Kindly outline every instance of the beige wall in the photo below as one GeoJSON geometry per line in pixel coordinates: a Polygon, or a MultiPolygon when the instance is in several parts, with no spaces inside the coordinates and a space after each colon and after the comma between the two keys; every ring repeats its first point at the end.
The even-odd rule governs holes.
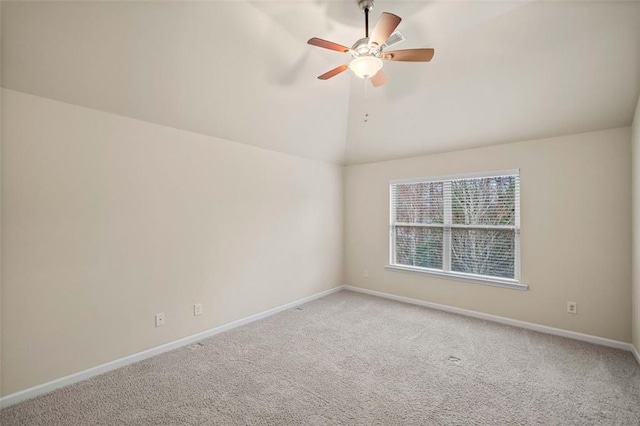
{"type": "MultiPolygon", "coordinates": [[[[625,128],[344,168],[300,158],[2,89],[2,311],[1,395],[6,395],[334,287],[342,281],[348,284],[624,341],[631,341],[631,194],[630,128],[625,128]],[[522,207],[522,277],[531,289],[525,292],[383,270],[388,260],[388,183],[390,179],[521,168],[522,207]],[[154,328],[154,314],[165,312],[168,325],[154,328]],[[567,300],[578,301],[578,316],[565,313],[567,300]],[[205,314],[194,318],[191,306],[202,301],[205,314]]],[[[639,347],[638,278],[635,282],[634,343],[639,347]]],[[[638,182],[639,150],[634,150],[634,182],[638,182]]]]}
{"type": "Polygon", "coordinates": [[[329,289],[340,284],[342,255],[342,171],[339,167],[71,105],[3,89],[2,224],[2,349],[2,393],[8,394],[329,289]],[[154,328],[154,314],[166,313],[166,327],[154,328]],[[204,314],[194,318],[193,304],[202,301],[204,314]]]}
{"type": "MultiPolygon", "coordinates": [[[[2,260],[2,246],[1,242],[2,240],[1,236],[2,232],[1,219],[1,212],[2,198],[1,194],[2,180],[2,162],[1,158],[2,146],[2,107],[3,103],[2,92],[0,88],[0,396],[3,395],[2,390],[3,373],[2,368],[2,296],[2,274],[1,270],[2,260]]],[[[2,53],[1,51],[2,41],[0,40],[0,83],[2,80],[1,72],[2,68],[2,53]]],[[[0,27],[2,20],[2,13],[1,15],[2,8],[0,4],[0,27]]],[[[2,35],[1,27],[0,30],[0,38],[2,35]]]]}
{"type": "MultiPolygon", "coordinates": [[[[1,221],[1,212],[2,198],[1,194],[2,180],[2,162],[1,158],[2,146],[2,106],[3,102],[2,95],[2,91],[0,88],[0,396],[3,395],[2,390],[3,373],[2,370],[2,274],[1,270],[2,260],[2,246],[1,242],[2,240],[1,236],[2,232],[1,221]]],[[[0,81],[2,81],[1,71],[2,69],[2,54],[1,49],[2,43],[0,39],[0,81]]],[[[0,27],[2,20],[2,13],[1,15],[2,8],[0,4],[0,27]]],[[[2,35],[1,27],[0,30],[0,38],[2,35]]]]}
{"type": "Polygon", "coordinates": [[[640,354],[640,99],[639,99],[634,118],[632,130],[632,169],[633,177],[632,181],[633,189],[633,251],[633,259],[632,263],[633,269],[633,279],[632,283],[633,289],[632,301],[633,309],[632,319],[633,339],[633,343],[640,354]]]}
{"type": "Polygon", "coordinates": [[[347,167],[345,171],[345,284],[594,335],[627,342],[631,340],[631,232],[631,190],[630,127],[611,130],[392,161],[347,167]],[[528,292],[385,270],[384,266],[388,263],[389,181],[393,179],[510,169],[521,169],[521,268],[523,282],[531,287],[528,292]],[[566,301],[578,302],[578,315],[566,313],[566,301]],[[362,277],[365,269],[370,273],[368,278],[362,277]]]}

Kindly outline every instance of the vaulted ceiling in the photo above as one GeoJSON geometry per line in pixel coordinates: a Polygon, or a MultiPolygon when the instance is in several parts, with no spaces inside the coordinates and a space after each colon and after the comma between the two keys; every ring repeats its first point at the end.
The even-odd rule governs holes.
{"type": "Polygon", "coordinates": [[[372,26],[383,10],[404,17],[399,29],[407,40],[394,48],[434,47],[437,53],[431,63],[385,63],[388,85],[374,89],[348,71],[326,82],[315,77],[349,60],[349,56],[308,46],[306,42],[312,35],[349,45],[363,36],[363,17],[354,0],[240,1],[180,2],[2,2],[2,87],[195,132],[329,162],[352,164],[631,125],[640,86],[640,2],[604,1],[435,2],[378,0],[372,15],[372,26]]]}

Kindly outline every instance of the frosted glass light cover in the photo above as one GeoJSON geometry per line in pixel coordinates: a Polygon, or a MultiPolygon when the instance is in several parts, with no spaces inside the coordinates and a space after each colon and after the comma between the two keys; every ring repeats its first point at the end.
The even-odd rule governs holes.
{"type": "Polygon", "coordinates": [[[369,78],[373,76],[382,68],[383,64],[382,60],[378,58],[371,56],[365,56],[356,58],[350,63],[349,68],[359,77],[364,79],[369,78]]]}

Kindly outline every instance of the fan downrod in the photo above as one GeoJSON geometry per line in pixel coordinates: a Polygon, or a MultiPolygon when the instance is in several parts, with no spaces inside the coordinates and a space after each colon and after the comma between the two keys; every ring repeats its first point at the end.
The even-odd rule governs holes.
{"type": "Polygon", "coordinates": [[[369,12],[373,9],[374,5],[374,0],[356,0],[358,5],[360,9],[365,15],[365,38],[369,38],[369,12]]]}

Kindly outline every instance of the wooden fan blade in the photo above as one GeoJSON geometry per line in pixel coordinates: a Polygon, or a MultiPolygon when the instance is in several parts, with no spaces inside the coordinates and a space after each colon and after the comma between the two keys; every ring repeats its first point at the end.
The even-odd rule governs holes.
{"type": "Polygon", "coordinates": [[[369,42],[375,43],[379,46],[383,44],[395,30],[399,24],[402,19],[398,16],[390,13],[383,12],[373,31],[369,42]]]}
{"type": "Polygon", "coordinates": [[[371,82],[375,88],[383,85],[387,82],[387,78],[385,73],[381,70],[380,70],[372,77],[370,77],[371,82]]]}
{"type": "Polygon", "coordinates": [[[337,67],[317,77],[317,78],[322,80],[326,80],[335,76],[343,72],[349,68],[347,64],[345,64],[337,67]]]}
{"type": "Polygon", "coordinates": [[[384,52],[381,58],[385,60],[396,61],[421,62],[429,62],[433,58],[435,51],[431,48],[420,48],[418,49],[409,49],[384,52]]]}
{"type": "Polygon", "coordinates": [[[344,53],[349,52],[350,49],[348,47],[335,43],[315,37],[308,40],[308,44],[319,47],[344,53]]]}

